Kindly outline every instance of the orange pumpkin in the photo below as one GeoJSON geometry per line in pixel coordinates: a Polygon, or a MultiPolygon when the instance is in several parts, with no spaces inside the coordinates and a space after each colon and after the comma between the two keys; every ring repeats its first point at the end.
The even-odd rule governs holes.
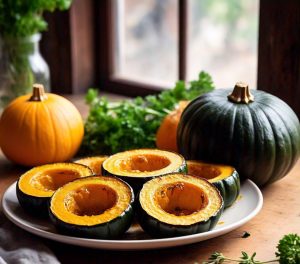
{"type": "Polygon", "coordinates": [[[3,152],[8,159],[18,164],[29,166],[33,166],[56,162],[61,162],[71,159],[80,146],[84,132],[83,122],[80,114],[74,105],[66,99],[58,95],[50,93],[44,93],[44,87],[36,83],[33,87],[33,94],[19,97],[9,104],[2,114],[0,122],[0,145],[3,152]]]}
{"type": "Polygon", "coordinates": [[[156,144],[157,148],[164,150],[173,151],[178,152],[177,143],[177,129],[180,119],[182,113],[186,106],[188,105],[189,101],[181,101],[176,109],[166,116],[163,120],[157,132],[156,137],[156,144]]]}

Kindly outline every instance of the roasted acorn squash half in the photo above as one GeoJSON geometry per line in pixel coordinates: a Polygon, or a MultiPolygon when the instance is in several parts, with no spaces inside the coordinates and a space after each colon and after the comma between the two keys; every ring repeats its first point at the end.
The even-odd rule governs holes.
{"type": "Polygon", "coordinates": [[[138,213],[138,219],[140,224],[144,231],[154,237],[171,237],[187,235],[209,231],[216,225],[223,211],[223,200],[217,188],[206,180],[192,176],[177,173],[167,175],[153,179],[145,183],[139,194],[138,213]]]}
{"type": "Polygon", "coordinates": [[[103,161],[109,157],[107,156],[94,156],[92,157],[88,157],[79,159],[74,161],[76,163],[82,164],[87,166],[92,169],[93,173],[96,175],[101,175],[102,165],[103,161]]]}
{"type": "Polygon", "coordinates": [[[205,163],[201,161],[187,161],[188,170],[188,174],[207,179],[210,182],[216,186],[219,190],[224,200],[224,207],[226,208],[230,206],[235,202],[239,195],[240,191],[240,180],[239,175],[233,167],[226,165],[215,164],[205,163]]]}
{"type": "Polygon", "coordinates": [[[50,218],[57,229],[61,233],[75,236],[93,238],[109,239],[121,236],[130,227],[133,216],[133,206],[134,196],[132,188],[125,182],[115,177],[92,176],[90,177],[82,178],[69,183],[58,189],[53,195],[50,201],[50,206],[49,210],[50,218]]]}
{"type": "Polygon", "coordinates": [[[51,197],[55,190],[62,186],[66,183],[78,178],[92,175],[91,169],[86,166],[80,164],[70,163],[55,163],[53,164],[43,165],[34,168],[21,175],[17,183],[16,191],[17,197],[22,208],[28,212],[37,216],[43,217],[48,216],[48,203],[51,197]]]}
{"type": "Polygon", "coordinates": [[[104,161],[102,165],[102,175],[111,175],[116,176],[122,179],[130,184],[133,188],[135,192],[138,192],[142,187],[144,183],[153,178],[167,174],[172,173],[179,172],[186,173],[186,163],[183,157],[176,153],[163,150],[153,149],[137,149],[118,153],[111,156],[104,161]]]}

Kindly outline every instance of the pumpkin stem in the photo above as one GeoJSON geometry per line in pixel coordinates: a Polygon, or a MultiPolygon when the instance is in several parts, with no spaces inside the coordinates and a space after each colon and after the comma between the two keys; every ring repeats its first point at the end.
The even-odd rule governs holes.
{"type": "Polygon", "coordinates": [[[248,84],[241,82],[237,82],[233,90],[233,91],[228,97],[229,100],[235,103],[243,103],[247,104],[254,101],[254,97],[250,92],[250,88],[249,90],[248,84]]]}
{"type": "Polygon", "coordinates": [[[35,101],[40,102],[46,99],[47,99],[47,95],[45,94],[44,87],[42,84],[33,84],[33,92],[31,97],[30,97],[29,101],[35,101]]]}

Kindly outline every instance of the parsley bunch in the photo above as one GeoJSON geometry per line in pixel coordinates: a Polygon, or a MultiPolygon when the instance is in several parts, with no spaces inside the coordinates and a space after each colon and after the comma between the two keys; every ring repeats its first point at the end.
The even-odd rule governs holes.
{"type": "Polygon", "coordinates": [[[178,81],[173,89],[164,91],[157,95],[149,95],[144,98],[140,97],[130,100],[126,100],[116,103],[111,103],[104,97],[99,97],[97,90],[91,89],[87,92],[86,101],[90,108],[89,114],[85,124],[85,135],[82,145],[81,154],[95,155],[100,154],[110,154],[134,148],[151,148],[155,147],[155,140],[156,132],[166,114],[173,110],[177,103],[181,100],[191,100],[203,93],[211,91],[214,87],[212,80],[209,74],[204,72],[200,72],[198,80],[192,81],[188,86],[182,81],[178,81]]]}
{"type": "Polygon", "coordinates": [[[279,242],[277,248],[278,251],[274,254],[279,258],[273,260],[265,261],[261,261],[255,260],[256,253],[253,253],[250,257],[246,252],[242,252],[242,256],[238,259],[231,259],[226,257],[221,253],[217,252],[213,253],[207,261],[203,262],[203,264],[215,264],[228,263],[251,264],[277,263],[284,264],[300,264],[300,236],[296,234],[288,234],[283,237],[279,242]]]}
{"type": "Polygon", "coordinates": [[[47,24],[42,15],[43,11],[54,11],[55,9],[64,10],[68,9],[72,1],[72,0],[10,0],[0,0],[0,33],[2,36],[21,37],[25,37],[30,36],[47,28],[47,24]]]}

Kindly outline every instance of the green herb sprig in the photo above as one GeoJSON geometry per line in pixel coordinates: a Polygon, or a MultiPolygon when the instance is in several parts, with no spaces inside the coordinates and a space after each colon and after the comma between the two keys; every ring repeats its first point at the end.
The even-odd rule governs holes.
{"type": "Polygon", "coordinates": [[[91,89],[87,92],[86,101],[90,108],[89,114],[85,124],[85,134],[82,146],[81,153],[90,155],[105,154],[110,154],[129,149],[138,148],[150,148],[155,147],[155,138],[156,132],[162,120],[169,112],[173,110],[177,103],[181,100],[191,100],[204,93],[212,90],[214,86],[210,75],[204,72],[200,72],[198,80],[192,81],[188,87],[183,81],[178,81],[173,89],[164,91],[157,95],[149,95],[144,98],[138,97],[131,100],[126,100],[116,103],[111,103],[104,97],[99,97],[97,90],[91,89]]]}
{"type": "Polygon", "coordinates": [[[250,255],[243,251],[241,252],[242,256],[238,259],[232,259],[228,258],[221,253],[217,252],[214,252],[207,261],[203,262],[203,264],[215,264],[228,263],[251,264],[262,264],[269,263],[292,264],[300,264],[300,236],[296,234],[288,234],[283,237],[279,242],[277,247],[277,251],[275,254],[277,258],[273,260],[265,261],[259,261],[255,259],[256,253],[250,255]]]}
{"type": "Polygon", "coordinates": [[[30,36],[47,28],[47,24],[41,14],[45,11],[54,11],[55,9],[64,10],[68,9],[70,7],[72,0],[9,0],[0,0],[0,35],[7,37],[7,36],[14,37],[25,37],[30,36]]]}

